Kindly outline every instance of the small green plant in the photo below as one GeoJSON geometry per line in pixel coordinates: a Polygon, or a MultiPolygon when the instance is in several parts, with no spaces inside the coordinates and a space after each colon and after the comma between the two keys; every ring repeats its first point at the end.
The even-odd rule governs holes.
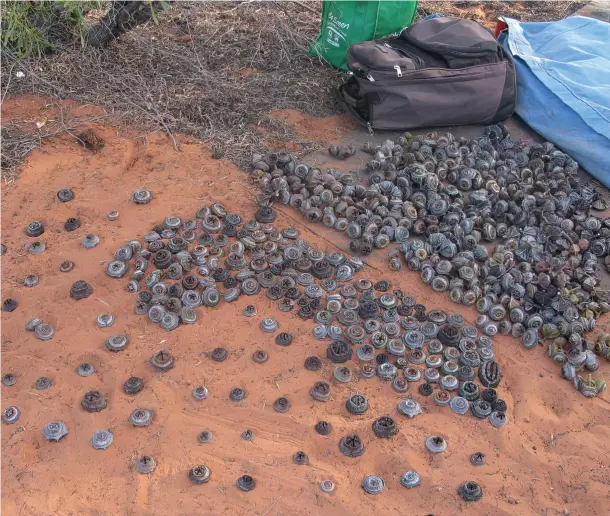
{"type": "Polygon", "coordinates": [[[158,25],[158,20],[157,11],[167,10],[170,6],[170,1],[163,1],[147,0],[151,8],[151,17],[154,23],[158,25]]]}
{"type": "Polygon", "coordinates": [[[102,0],[84,0],[80,1],[58,0],[45,0],[31,1],[7,0],[1,2],[2,15],[1,30],[2,49],[10,50],[16,58],[39,57],[63,44],[71,42],[77,36],[84,45],[84,17],[91,10],[102,6],[102,0]]]}

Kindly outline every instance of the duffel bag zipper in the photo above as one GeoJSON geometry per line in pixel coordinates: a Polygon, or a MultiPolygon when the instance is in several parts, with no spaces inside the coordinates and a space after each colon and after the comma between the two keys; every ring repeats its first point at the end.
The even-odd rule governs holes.
{"type": "MultiPolygon", "coordinates": [[[[365,60],[360,59],[358,63],[365,66],[369,69],[377,71],[389,71],[396,68],[396,66],[376,66],[375,63],[371,63],[365,60]]],[[[359,71],[363,74],[367,73],[361,68],[359,68],[359,71]]],[[[355,57],[354,60],[356,60],[355,57]]]]}
{"type": "MultiPolygon", "coordinates": [[[[404,75],[401,68],[396,65],[394,72],[384,71],[380,70],[376,71],[377,79],[373,78],[370,73],[366,75],[362,72],[362,76],[371,82],[375,82],[377,80],[389,80],[395,78],[400,78],[404,75]]],[[[450,79],[459,81],[466,80],[470,80],[471,76],[465,73],[440,77],[423,77],[415,79],[411,78],[408,80],[418,82],[422,82],[440,80],[446,80],[450,79]]],[[[416,73],[423,71],[421,70],[407,70],[406,72],[409,77],[416,73]]],[[[459,69],[461,71],[467,70],[479,67],[480,65],[473,66],[459,69]]],[[[475,77],[485,73],[490,73],[487,71],[476,72],[475,77]]],[[[455,69],[443,68],[444,71],[458,71],[455,69]]]]}
{"type": "Polygon", "coordinates": [[[404,39],[405,39],[412,44],[429,52],[432,52],[441,55],[445,54],[457,57],[482,57],[489,54],[497,53],[497,48],[494,50],[484,50],[472,52],[468,52],[455,50],[443,49],[442,51],[437,47],[422,42],[412,38],[407,32],[404,32],[404,39]]]}
{"type": "MultiPolygon", "coordinates": [[[[398,65],[392,66],[393,67],[386,66],[384,67],[380,66],[376,66],[375,63],[369,62],[368,60],[364,60],[360,58],[356,59],[351,52],[351,49],[348,49],[348,57],[350,57],[361,64],[366,66],[369,69],[373,69],[380,72],[387,71],[392,70],[390,69],[396,70],[398,65]]],[[[406,57],[410,59],[415,63],[420,64],[424,63],[417,57],[412,56],[403,51],[390,46],[386,43],[383,45],[392,49],[397,53],[406,57]]],[[[367,72],[366,73],[361,67],[359,70],[364,77],[373,82],[374,78],[367,72]]],[[[408,72],[408,67],[406,67],[406,68],[408,72]]]]}
{"type": "MultiPolygon", "coordinates": [[[[397,77],[402,77],[403,75],[401,68],[399,65],[396,65],[392,68],[394,68],[397,77]]],[[[369,73],[365,75],[365,78],[371,82],[375,82],[375,78],[373,77],[371,73],[369,73]]]]}
{"type": "Polygon", "coordinates": [[[387,47],[412,60],[418,66],[423,66],[424,62],[422,58],[403,49],[397,46],[392,46],[387,42],[382,43],[387,47]]]}
{"type": "Polygon", "coordinates": [[[348,72],[349,74],[358,76],[358,77],[367,79],[371,82],[375,82],[375,80],[370,73],[366,73],[365,71],[360,68],[357,68],[359,69],[354,69],[356,70],[352,72],[348,72]]]}

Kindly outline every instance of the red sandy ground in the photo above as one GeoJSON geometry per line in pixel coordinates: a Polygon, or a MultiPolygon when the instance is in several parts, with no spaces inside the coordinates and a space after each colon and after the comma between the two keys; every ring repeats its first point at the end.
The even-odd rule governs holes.
{"type": "MultiPolygon", "coordinates": [[[[134,296],[124,290],[125,280],[112,280],[103,271],[114,250],[131,238],[139,238],[170,214],[191,219],[199,207],[217,201],[247,218],[255,212],[254,194],[245,174],[228,162],[211,160],[209,149],[180,137],[181,153],[176,153],[165,135],[118,130],[96,125],[94,129],[106,142],[102,151],[93,155],[68,136],[49,141],[31,155],[20,177],[2,192],[2,242],[9,248],[2,260],[2,300],[12,296],[20,302],[17,311],[2,314],[2,371],[17,375],[17,385],[2,388],[2,403],[18,405],[23,413],[15,425],[2,425],[2,515],[93,514],[325,515],[396,514],[582,515],[607,514],[610,488],[610,434],[608,396],[588,401],[559,376],[559,370],[540,348],[529,352],[508,337],[495,338],[495,352],[506,374],[498,390],[507,403],[510,425],[499,430],[470,416],[458,416],[411,391],[423,403],[424,414],[410,421],[395,412],[400,397],[387,382],[358,380],[334,386],[330,403],[313,403],[307,392],[316,380],[332,381],[332,364],[317,373],[304,370],[302,361],[311,354],[323,356],[327,343],[312,338],[312,323],[282,312],[264,295],[198,311],[199,323],[168,333],[133,312],[134,296]],[[257,325],[264,316],[273,316],[296,337],[291,347],[277,347],[273,335],[262,333],[257,325]],[[26,225],[34,219],[44,222],[47,251],[39,256],[27,255],[26,225]],[[340,453],[336,442],[347,433],[359,433],[368,448],[362,457],[351,460],[340,453]],[[96,414],[84,413],[79,403],[88,389],[100,389],[109,396],[108,409],[96,414]],[[370,426],[379,415],[396,416],[401,429],[395,438],[376,439],[370,426]],[[54,325],[55,339],[43,343],[23,328],[35,315],[54,325]],[[147,360],[162,347],[176,355],[176,367],[165,374],[153,371],[147,360]],[[466,504],[456,495],[459,483],[476,479],[485,491],[482,501],[466,504]],[[343,403],[352,391],[369,396],[371,409],[363,416],[349,416],[343,403]],[[54,419],[66,422],[70,434],[57,444],[43,439],[42,425],[54,419]],[[133,428],[127,418],[135,407],[151,408],[155,415],[150,427],[133,428]],[[115,441],[107,451],[94,450],[88,442],[94,430],[111,429],[115,441]],[[383,476],[387,489],[378,496],[367,495],[359,485],[369,473],[383,476]],[[209,484],[194,486],[187,477],[188,469],[203,462],[213,471],[209,484]],[[69,297],[70,284],[79,278],[92,283],[94,295],[78,302],[69,297]],[[103,346],[108,335],[127,332],[130,345],[123,353],[112,354],[103,346]],[[442,434],[449,443],[445,454],[431,455],[423,445],[427,435],[442,434]],[[144,454],[154,455],[159,466],[151,475],[136,473],[134,460],[144,454]],[[132,375],[144,377],[146,389],[134,397],[123,394],[123,382],[132,375]],[[399,476],[410,468],[422,476],[422,486],[411,491],[399,486],[399,476]],[[156,197],[147,207],[129,202],[134,190],[147,187],[156,197]],[[256,490],[244,494],[235,487],[236,478],[247,472],[257,480],[256,490]],[[204,355],[219,344],[232,353],[224,363],[214,363],[204,355]],[[112,312],[117,320],[111,329],[98,329],[94,319],[101,312],[112,312]],[[278,396],[288,396],[293,408],[286,415],[273,412],[272,403],[278,396]],[[332,435],[322,438],[312,429],[318,420],[328,420],[334,427],[332,435]],[[74,370],[84,360],[96,366],[96,375],[81,379],[74,370]],[[245,389],[249,396],[238,405],[228,400],[229,390],[236,385],[245,389]],[[196,403],[190,391],[200,383],[209,387],[210,399],[196,403]],[[100,246],[85,250],[79,242],[90,231],[100,235],[100,246]],[[57,190],[68,187],[74,190],[76,199],[63,205],[56,199],[57,190]],[[19,283],[31,271],[40,275],[40,285],[28,290],[19,283]],[[487,454],[487,465],[475,469],[468,460],[475,450],[487,454]],[[63,222],[73,215],[81,218],[81,228],[71,233],[63,231],[63,222]],[[250,355],[259,347],[271,356],[265,365],[254,364],[250,355]],[[299,449],[309,453],[309,466],[293,465],[292,456],[299,449]],[[32,389],[39,376],[48,376],[54,384],[45,392],[32,389]],[[322,479],[332,479],[338,488],[328,496],[317,487],[322,479]],[[251,320],[241,315],[244,306],[254,301],[260,314],[251,320]],[[214,433],[211,444],[198,444],[197,434],[206,428],[214,433]],[[60,262],[73,260],[77,267],[68,274],[58,272],[60,262]],[[254,440],[248,443],[239,437],[246,428],[254,430],[254,440]],[[110,223],[105,216],[112,210],[120,211],[120,220],[110,223]]],[[[428,306],[457,310],[447,299],[423,287],[415,273],[388,273],[383,251],[370,260],[365,275],[374,280],[387,278],[428,306]]],[[[328,252],[347,244],[342,238],[318,225],[309,227],[290,208],[281,208],[278,226],[295,225],[310,242],[328,252]]],[[[5,119],[37,120],[45,99],[21,98],[6,101],[5,119]]],[[[309,122],[319,138],[336,139],[337,118],[309,122]]],[[[608,379],[609,364],[603,363],[599,374],[608,379]]],[[[475,311],[462,311],[472,322],[475,311]]]]}

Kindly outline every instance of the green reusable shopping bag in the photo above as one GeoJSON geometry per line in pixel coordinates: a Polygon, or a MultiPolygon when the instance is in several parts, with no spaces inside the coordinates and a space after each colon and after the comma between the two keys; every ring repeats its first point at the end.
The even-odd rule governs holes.
{"type": "Polygon", "coordinates": [[[398,33],[412,23],[417,9],[417,0],[401,1],[336,1],[324,0],[320,33],[310,50],[310,56],[319,56],[335,67],[347,70],[346,59],[347,49],[353,44],[380,38],[398,33]]]}

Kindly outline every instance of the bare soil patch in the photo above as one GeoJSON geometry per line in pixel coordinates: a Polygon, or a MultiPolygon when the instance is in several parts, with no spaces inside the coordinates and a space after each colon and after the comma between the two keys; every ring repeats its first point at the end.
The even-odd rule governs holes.
{"type": "MultiPolygon", "coordinates": [[[[395,412],[400,397],[387,382],[359,380],[335,386],[329,403],[312,403],[307,391],[315,381],[332,379],[331,365],[318,372],[305,371],[302,364],[309,354],[323,356],[327,343],[313,339],[311,323],[277,310],[276,304],[262,295],[199,311],[199,323],[168,333],[133,313],[134,297],[123,289],[124,282],[105,275],[105,265],[116,248],[142,235],[170,214],[191,218],[199,207],[217,201],[248,219],[256,208],[248,177],[229,161],[212,159],[210,149],[178,133],[179,154],[163,132],[147,133],[91,123],[85,125],[106,142],[99,152],[91,153],[69,134],[45,140],[30,156],[19,179],[2,192],[2,242],[9,248],[2,258],[3,296],[19,300],[17,311],[2,314],[2,371],[16,374],[17,385],[2,388],[2,406],[17,405],[23,413],[15,425],[2,425],[2,514],[66,514],[70,513],[183,514],[348,515],[384,512],[448,515],[471,510],[478,514],[523,515],[604,514],[607,505],[610,422],[607,393],[590,401],[566,384],[541,348],[529,352],[508,337],[496,337],[494,349],[505,374],[499,393],[508,403],[509,425],[499,430],[473,417],[460,417],[409,391],[424,405],[424,414],[410,421],[395,412]],[[291,347],[280,347],[257,326],[269,314],[296,337],[291,347]],[[36,218],[45,224],[46,252],[36,256],[27,253],[26,225],[36,218]],[[338,439],[349,433],[359,433],[368,448],[360,458],[350,459],[338,452],[338,439]],[[108,395],[109,408],[91,415],[79,407],[84,392],[98,388],[108,395]],[[25,330],[25,322],[36,315],[54,325],[56,337],[44,343],[25,330]],[[398,419],[399,434],[391,439],[376,439],[370,425],[382,414],[398,419]],[[467,505],[456,496],[459,483],[476,479],[484,490],[482,501],[467,505]],[[176,355],[176,367],[165,373],[154,372],[147,360],[162,347],[176,355]],[[347,396],[356,391],[369,397],[371,409],[364,416],[350,416],[344,407],[347,396]],[[42,425],[53,420],[64,420],[70,433],[58,444],[43,439],[42,425]],[[364,476],[378,474],[387,482],[385,492],[373,498],[360,488],[364,476]],[[187,477],[188,469],[202,462],[212,469],[211,483],[194,486],[187,477]],[[136,406],[154,410],[152,426],[133,428],[127,418],[136,406]],[[103,344],[109,335],[125,331],[132,341],[123,353],[110,353],[103,344]],[[114,435],[113,445],[105,451],[93,449],[88,439],[99,429],[110,429],[114,435]],[[78,302],[69,297],[70,285],[79,278],[92,284],[94,295],[78,302]],[[447,453],[432,456],[423,445],[427,436],[441,434],[448,442],[447,453]],[[135,459],[144,453],[156,457],[158,468],[148,476],[135,472],[135,459]],[[146,389],[133,398],[123,393],[123,383],[132,375],[144,377],[146,389]],[[421,473],[422,486],[408,491],[399,484],[400,475],[411,468],[421,473]],[[134,190],[147,187],[156,195],[150,205],[138,206],[129,201],[134,190]],[[238,476],[252,474],[258,488],[245,494],[234,486],[238,476]],[[205,357],[218,344],[228,348],[231,356],[221,365],[205,357]],[[101,312],[111,312],[117,320],[112,328],[99,329],[94,321],[101,312]],[[289,399],[293,409],[284,415],[273,411],[272,402],[282,395],[289,399]],[[76,367],[84,360],[94,365],[98,373],[84,379],[76,374],[76,367]],[[325,438],[313,431],[317,420],[329,420],[335,431],[325,438]],[[208,400],[196,403],[190,391],[201,383],[211,391],[208,400]],[[238,405],[228,400],[232,387],[246,388],[249,397],[238,405]],[[92,250],[82,247],[81,238],[92,231],[100,237],[101,244],[92,250]],[[75,191],[74,201],[60,204],[55,192],[68,186],[75,191]],[[66,218],[79,216],[82,227],[69,234],[62,229],[66,218]],[[487,465],[472,467],[468,457],[477,450],[486,453],[487,465]],[[295,466],[291,456],[299,449],[309,454],[309,466],[295,466]],[[319,482],[330,477],[338,488],[330,496],[319,491],[319,482]],[[255,364],[250,355],[259,347],[270,354],[266,364],[255,364]],[[48,391],[35,391],[32,386],[41,375],[52,379],[48,391]],[[254,301],[260,314],[251,320],[241,315],[244,306],[254,301]],[[40,276],[40,285],[25,289],[22,278],[33,272],[40,276]],[[197,434],[206,429],[213,432],[213,442],[200,445],[197,434]],[[77,264],[70,273],[60,273],[58,265],[67,258],[77,264]],[[105,217],[110,210],[119,210],[120,218],[112,223],[105,217]],[[245,428],[253,430],[252,442],[240,439],[245,428]]],[[[382,255],[371,257],[365,275],[375,281],[386,278],[430,307],[456,309],[445,296],[422,288],[417,272],[389,273],[382,255]]],[[[307,225],[289,208],[281,207],[277,226],[296,225],[307,240],[327,252],[346,245],[332,230],[307,225]]],[[[37,120],[48,114],[49,99],[14,99],[4,107],[17,120],[37,120]]],[[[69,119],[79,113],[66,109],[63,114],[69,119]]],[[[469,321],[475,320],[474,310],[464,312],[469,321]]]]}

